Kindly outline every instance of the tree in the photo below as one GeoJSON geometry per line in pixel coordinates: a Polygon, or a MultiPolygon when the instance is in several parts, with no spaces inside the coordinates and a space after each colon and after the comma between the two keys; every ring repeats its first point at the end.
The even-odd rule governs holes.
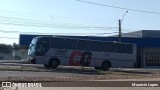
{"type": "Polygon", "coordinates": [[[0,53],[11,53],[12,51],[12,45],[2,44],[0,44],[0,53]]]}

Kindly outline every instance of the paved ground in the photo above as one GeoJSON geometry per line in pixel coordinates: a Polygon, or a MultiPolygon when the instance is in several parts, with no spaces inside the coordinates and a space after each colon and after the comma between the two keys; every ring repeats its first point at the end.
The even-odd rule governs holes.
{"type": "Polygon", "coordinates": [[[146,68],[122,68],[118,69],[110,69],[113,71],[118,71],[132,73],[133,72],[138,73],[142,73],[151,74],[149,73],[156,74],[160,74],[160,69],[146,68]]]}
{"type": "MultiPolygon", "coordinates": [[[[17,89],[13,88],[10,90],[160,90],[160,88],[154,88],[150,87],[152,88],[138,87],[124,87],[126,88],[120,87],[95,87],[97,88],[93,87],[49,87],[47,88],[19,88],[17,89]]],[[[5,88],[4,90],[6,90],[5,88]]]]}
{"type": "Polygon", "coordinates": [[[23,62],[20,60],[0,60],[0,63],[10,62],[8,63],[17,62],[23,62]]]}
{"type": "MultiPolygon", "coordinates": [[[[93,69],[95,68],[85,68],[84,72],[83,70],[82,72],[81,67],[66,67],[62,66],[57,69],[53,70],[48,69],[50,70],[44,68],[43,65],[27,64],[17,63],[9,63],[11,61],[6,62],[0,62],[0,81],[7,81],[11,80],[16,81],[26,81],[24,80],[33,81],[44,81],[42,80],[51,81],[55,81],[62,80],[62,81],[66,79],[69,80],[90,80],[109,81],[160,81],[160,69],[141,69],[125,68],[121,68],[117,69],[113,68],[109,71],[105,72],[101,71],[97,71],[93,69]],[[19,71],[18,71],[12,68],[18,68],[19,71]],[[21,67],[22,69],[25,68],[21,72],[21,67]],[[9,70],[9,71],[5,69],[8,68],[9,70]],[[75,79],[70,79],[73,78],[75,79]]],[[[55,87],[49,88],[19,88],[18,90],[41,90],[65,90],[89,90],[130,90],[160,90],[160,88],[155,87],[151,88],[153,87],[55,87]]],[[[13,90],[16,90],[14,87],[13,90]]]]}
{"type": "Polygon", "coordinates": [[[149,78],[156,78],[155,81],[158,78],[160,78],[160,74],[159,69],[126,69],[120,68],[122,69],[116,69],[114,68],[108,71],[98,71],[93,68],[87,67],[84,68],[84,70],[81,70],[81,67],[75,67],[61,66],[57,69],[47,69],[43,67],[43,65],[28,64],[16,63],[0,63],[0,81],[80,81],[101,80],[117,80],[132,79],[130,80],[137,79],[142,79],[146,80],[149,78]]]}

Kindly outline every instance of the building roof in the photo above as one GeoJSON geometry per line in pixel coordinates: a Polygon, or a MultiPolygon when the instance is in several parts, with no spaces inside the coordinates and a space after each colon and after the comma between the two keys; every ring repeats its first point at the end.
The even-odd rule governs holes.
{"type": "MultiPolygon", "coordinates": [[[[142,31],[132,32],[127,35],[131,34],[135,36],[138,35],[136,36],[141,36],[139,37],[132,37],[128,36],[128,38],[126,33],[126,37],[122,37],[121,40],[123,42],[130,43],[134,43],[138,46],[136,47],[144,47],[142,48],[149,47],[160,47],[160,31],[159,31],[143,30],[142,31]]],[[[87,39],[95,40],[110,41],[118,41],[118,38],[116,37],[104,37],[88,36],[63,36],[66,37],[74,38],[87,39]]],[[[34,35],[20,34],[20,38],[19,43],[21,46],[29,46],[30,43],[33,38],[37,36],[49,36],[47,35],[34,35]]]]}
{"type": "MultiPolygon", "coordinates": [[[[122,37],[131,37],[135,38],[133,37],[146,38],[160,38],[160,30],[140,30],[142,31],[137,31],[133,32],[125,33],[122,34],[122,37]]],[[[116,35],[114,36],[113,37],[117,36],[116,37],[119,35],[116,35]]]]}

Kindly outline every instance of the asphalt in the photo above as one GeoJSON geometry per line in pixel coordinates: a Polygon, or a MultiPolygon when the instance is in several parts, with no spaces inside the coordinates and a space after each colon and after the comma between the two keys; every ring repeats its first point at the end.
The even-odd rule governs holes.
{"type": "MultiPolygon", "coordinates": [[[[79,90],[160,90],[160,87],[42,87],[40,88],[20,88],[17,90],[45,90],[43,89],[48,90],[76,90],[74,89],[79,90]]],[[[110,71],[123,72],[131,73],[135,73],[152,74],[160,74],[160,69],[148,68],[111,68],[110,71]]],[[[44,65],[28,64],[24,64],[20,62],[22,61],[14,61],[13,63],[13,60],[6,60],[4,61],[0,60],[0,66],[4,67],[7,66],[30,66],[41,67],[44,65]]],[[[160,81],[160,78],[149,78],[147,79],[124,79],[108,80],[104,80],[107,81],[160,81]]],[[[25,73],[27,72],[20,72],[19,75],[20,77],[22,73],[23,75],[28,76],[32,76],[41,75],[48,76],[48,77],[53,75],[53,73],[51,72],[45,72],[45,75],[44,73],[42,74],[38,74],[42,72],[37,72],[33,73],[29,72],[25,73]]],[[[5,71],[5,74],[2,70],[1,72],[2,76],[8,76],[6,75],[13,76],[14,76],[18,74],[16,71],[5,71]]],[[[72,69],[74,68],[76,70],[81,69],[81,67],[74,67],[62,66],[59,68],[64,68],[68,69],[72,68],[72,69]]],[[[64,76],[61,74],[56,74],[54,73],[55,76],[62,76],[60,75],[64,76]]],[[[91,70],[93,69],[92,67],[91,70]]],[[[65,75],[67,74],[66,72],[65,75]]],[[[69,72],[68,74],[70,74],[69,72]]],[[[15,90],[14,88],[13,90],[15,90]]]]}
{"type": "Polygon", "coordinates": [[[115,71],[119,72],[117,71],[122,72],[133,73],[146,74],[160,74],[160,69],[154,68],[112,68],[111,71],[115,71]]]}
{"type": "MultiPolygon", "coordinates": [[[[111,68],[110,71],[114,71],[119,72],[117,71],[122,72],[132,73],[147,74],[160,74],[160,68],[111,68]]],[[[0,66],[7,66],[5,65],[10,66],[32,66],[39,67],[43,67],[43,65],[35,64],[26,64],[24,63],[20,60],[0,60],[0,66]]],[[[71,68],[74,69],[72,68],[77,69],[82,69],[82,67],[78,66],[80,67],[75,66],[77,67],[73,66],[62,66],[58,67],[63,69],[64,68],[69,69],[71,68]]],[[[92,68],[88,67],[84,67],[86,68],[90,68],[88,69],[92,70],[95,68],[91,67],[92,68]]]]}

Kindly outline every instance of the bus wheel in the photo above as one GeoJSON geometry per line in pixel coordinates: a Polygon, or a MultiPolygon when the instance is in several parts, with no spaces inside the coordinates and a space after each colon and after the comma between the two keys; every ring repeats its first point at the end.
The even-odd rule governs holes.
{"type": "Polygon", "coordinates": [[[108,71],[111,66],[111,63],[108,61],[106,61],[102,63],[102,70],[107,71],[108,71]]]}
{"type": "Polygon", "coordinates": [[[93,67],[97,70],[101,70],[103,68],[101,67],[93,67]]]}
{"type": "Polygon", "coordinates": [[[45,69],[46,68],[50,68],[50,65],[46,64],[44,64],[45,69]]]}
{"type": "Polygon", "coordinates": [[[55,59],[54,59],[52,60],[51,60],[49,64],[50,64],[51,68],[57,68],[59,64],[59,61],[55,59]]]}

